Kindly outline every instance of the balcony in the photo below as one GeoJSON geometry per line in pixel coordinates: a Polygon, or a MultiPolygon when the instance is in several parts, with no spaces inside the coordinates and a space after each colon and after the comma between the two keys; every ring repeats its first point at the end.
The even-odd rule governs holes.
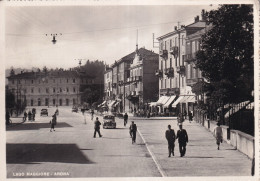
{"type": "Polygon", "coordinates": [[[190,78],[192,79],[187,79],[186,81],[186,85],[189,86],[191,86],[199,82],[202,82],[204,80],[201,78],[190,78]]]}
{"type": "Polygon", "coordinates": [[[132,91],[131,94],[133,96],[137,95],[136,94],[136,91],[132,91]]]}
{"type": "Polygon", "coordinates": [[[168,95],[170,94],[171,95],[179,95],[180,93],[180,89],[178,88],[167,88],[165,89],[160,89],[160,94],[163,95],[161,94],[168,95]]]}
{"type": "Polygon", "coordinates": [[[185,66],[179,66],[176,68],[176,72],[180,74],[181,75],[185,75],[185,66]]]}
{"type": "Polygon", "coordinates": [[[166,50],[160,50],[159,55],[161,57],[165,59],[168,57],[168,51],[166,50]]]}
{"type": "Polygon", "coordinates": [[[178,57],[178,47],[176,46],[172,47],[170,47],[170,52],[175,58],[178,57]]]}
{"type": "Polygon", "coordinates": [[[184,62],[187,62],[188,64],[194,61],[196,57],[196,53],[192,53],[190,54],[186,54],[184,57],[184,62]]]}
{"type": "Polygon", "coordinates": [[[159,77],[162,77],[163,75],[163,74],[162,70],[159,70],[159,69],[155,71],[155,75],[159,77]]]}
{"type": "Polygon", "coordinates": [[[112,88],[116,88],[117,84],[115,83],[113,83],[112,86],[112,88]]]}
{"type": "Polygon", "coordinates": [[[122,80],[118,82],[119,87],[120,86],[124,85],[124,81],[122,80]]]}
{"type": "Polygon", "coordinates": [[[165,69],[165,75],[169,78],[170,77],[174,77],[174,69],[172,68],[169,68],[165,69]]]}
{"type": "Polygon", "coordinates": [[[142,76],[135,76],[134,79],[135,77],[135,81],[142,81],[142,76]]]}

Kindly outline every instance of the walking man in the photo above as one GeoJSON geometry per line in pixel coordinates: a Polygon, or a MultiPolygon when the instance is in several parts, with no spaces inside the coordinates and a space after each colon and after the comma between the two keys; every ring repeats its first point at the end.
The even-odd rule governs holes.
{"type": "Polygon", "coordinates": [[[94,110],[92,108],[91,113],[91,120],[93,121],[94,114],[94,110]]]}
{"type": "Polygon", "coordinates": [[[128,119],[128,114],[126,112],[124,115],[124,126],[126,126],[128,119]]]}
{"type": "Polygon", "coordinates": [[[193,116],[191,112],[192,111],[189,111],[188,115],[189,119],[190,124],[191,123],[193,116]]]}
{"type": "Polygon", "coordinates": [[[175,133],[173,129],[171,129],[171,125],[168,125],[168,130],[166,130],[165,134],[166,140],[167,138],[168,144],[169,156],[167,157],[171,157],[171,153],[173,157],[174,155],[175,139],[175,133]]]}
{"type": "Polygon", "coordinates": [[[188,118],[187,117],[187,112],[188,111],[184,110],[184,119],[188,118]]]}
{"type": "Polygon", "coordinates": [[[188,137],[187,133],[185,129],[182,129],[182,124],[179,124],[179,130],[178,130],[176,139],[178,139],[179,146],[180,156],[183,157],[185,155],[186,151],[186,145],[188,142],[188,137]]]}
{"type": "Polygon", "coordinates": [[[96,132],[98,132],[100,138],[101,137],[103,136],[100,134],[100,126],[101,124],[98,118],[99,117],[96,117],[96,121],[93,123],[95,124],[94,128],[95,132],[94,130],[94,137],[93,135],[94,139],[96,136],[96,132]]]}
{"type": "Polygon", "coordinates": [[[27,112],[25,110],[23,120],[26,121],[27,119],[27,112]]]}
{"type": "Polygon", "coordinates": [[[57,117],[55,112],[54,115],[52,117],[51,123],[51,127],[50,131],[51,133],[53,129],[54,132],[56,130],[54,128],[57,123],[57,117]]]}
{"type": "Polygon", "coordinates": [[[136,123],[135,125],[133,120],[132,123],[129,128],[130,130],[130,135],[132,139],[132,144],[136,142],[136,134],[137,128],[136,123]]]}
{"type": "Polygon", "coordinates": [[[216,139],[216,143],[218,147],[217,149],[219,150],[220,143],[222,143],[223,138],[222,127],[221,129],[220,124],[218,121],[217,126],[214,130],[214,134],[216,139]]]}

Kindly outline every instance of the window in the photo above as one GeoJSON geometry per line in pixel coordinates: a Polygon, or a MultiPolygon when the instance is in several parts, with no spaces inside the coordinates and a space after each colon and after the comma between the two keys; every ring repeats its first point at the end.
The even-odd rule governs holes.
{"type": "Polygon", "coordinates": [[[166,82],[167,80],[165,78],[165,89],[166,87],[167,82],[166,84],[166,82]]]}
{"type": "Polygon", "coordinates": [[[62,93],[62,88],[60,88],[60,93],[62,93]]]}
{"type": "Polygon", "coordinates": [[[18,84],[21,84],[21,82],[22,81],[18,80],[18,84]]]}
{"type": "Polygon", "coordinates": [[[56,90],[54,89],[56,88],[53,88],[53,92],[54,94],[56,90]]]}
{"type": "Polygon", "coordinates": [[[182,35],[182,45],[184,45],[184,35],[182,35]]]}
{"type": "Polygon", "coordinates": [[[53,79],[53,83],[55,83],[55,79],[53,79]]]}
{"type": "Polygon", "coordinates": [[[41,91],[41,89],[39,87],[38,90],[39,94],[41,91]]]}
{"type": "Polygon", "coordinates": [[[27,89],[24,89],[24,93],[27,93],[27,89]]]}
{"type": "Polygon", "coordinates": [[[12,80],[12,84],[14,84],[14,80],[12,80]]]}
{"type": "Polygon", "coordinates": [[[55,98],[54,100],[53,98],[53,106],[55,106],[56,102],[55,98]]]}
{"type": "Polygon", "coordinates": [[[175,46],[177,46],[177,37],[175,37],[175,46]]]}
{"type": "Polygon", "coordinates": [[[73,79],[73,83],[75,83],[75,79],[73,79]]]}
{"type": "Polygon", "coordinates": [[[31,106],[33,106],[33,98],[31,101],[31,106]]]}
{"type": "Polygon", "coordinates": [[[34,88],[31,88],[31,93],[34,93],[34,88]]]}
{"type": "Polygon", "coordinates": [[[66,88],[68,94],[69,91],[69,88],[66,88]]]}
{"type": "Polygon", "coordinates": [[[32,85],[34,82],[32,79],[31,81],[32,85]]]}
{"type": "Polygon", "coordinates": [[[76,91],[75,86],[73,89],[74,94],[76,91]]]}
{"type": "Polygon", "coordinates": [[[172,67],[172,58],[170,58],[170,67],[172,67]]]}
{"type": "Polygon", "coordinates": [[[49,88],[46,88],[46,93],[49,93],[49,88]]]}
{"type": "Polygon", "coordinates": [[[165,40],[165,49],[164,50],[168,49],[167,48],[167,42],[165,40]]]}
{"type": "Polygon", "coordinates": [[[170,47],[172,47],[172,38],[170,41],[170,47]]]}
{"type": "Polygon", "coordinates": [[[67,84],[69,81],[69,79],[67,79],[67,84]]]}

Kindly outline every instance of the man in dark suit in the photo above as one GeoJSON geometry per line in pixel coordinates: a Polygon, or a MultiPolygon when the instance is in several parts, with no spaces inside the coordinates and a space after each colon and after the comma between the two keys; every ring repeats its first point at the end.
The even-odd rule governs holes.
{"type": "Polygon", "coordinates": [[[132,123],[129,128],[130,130],[130,135],[132,138],[132,144],[136,142],[136,134],[137,128],[136,123],[135,125],[133,120],[132,123]]]}
{"type": "Polygon", "coordinates": [[[188,137],[187,133],[185,129],[182,129],[182,124],[180,124],[179,127],[180,129],[178,130],[176,139],[178,139],[179,147],[179,149],[181,157],[183,157],[185,155],[186,151],[186,145],[188,142],[188,137]]]}
{"type": "Polygon", "coordinates": [[[174,145],[175,141],[175,133],[173,129],[171,129],[171,125],[168,125],[168,130],[166,130],[165,134],[166,140],[167,138],[168,144],[169,156],[167,157],[171,157],[171,153],[173,157],[174,155],[174,151],[175,143],[174,145]]]}
{"type": "Polygon", "coordinates": [[[98,118],[99,117],[96,117],[96,121],[93,123],[95,124],[94,128],[95,132],[94,130],[94,137],[93,135],[94,139],[96,136],[96,132],[98,132],[100,138],[101,137],[103,136],[100,134],[100,126],[101,124],[98,118]]]}
{"type": "Polygon", "coordinates": [[[124,126],[126,126],[128,119],[128,114],[126,112],[124,115],[124,126]]]}

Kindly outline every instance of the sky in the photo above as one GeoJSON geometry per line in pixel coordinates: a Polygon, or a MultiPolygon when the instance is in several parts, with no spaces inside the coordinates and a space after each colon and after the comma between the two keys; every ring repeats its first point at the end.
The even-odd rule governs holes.
{"type": "Polygon", "coordinates": [[[194,17],[201,14],[202,9],[209,10],[218,8],[216,6],[207,5],[185,6],[175,5],[161,6],[157,5],[129,6],[35,6],[14,6],[6,7],[5,12],[5,64],[7,69],[12,66],[16,68],[25,68],[29,69],[33,67],[64,68],[66,69],[77,66],[81,58],[83,64],[88,60],[101,60],[108,64],[110,64],[135,50],[137,39],[137,28],[138,30],[138,46],[158,53],[158,48],[153,48],[153,33],[158,37],[172,31],[179,21],[181,25],[187,25],[194,22],[194,17]],[[58,33],[56,45],[51,42],[52,37],[49,35],[58,33]]]}

